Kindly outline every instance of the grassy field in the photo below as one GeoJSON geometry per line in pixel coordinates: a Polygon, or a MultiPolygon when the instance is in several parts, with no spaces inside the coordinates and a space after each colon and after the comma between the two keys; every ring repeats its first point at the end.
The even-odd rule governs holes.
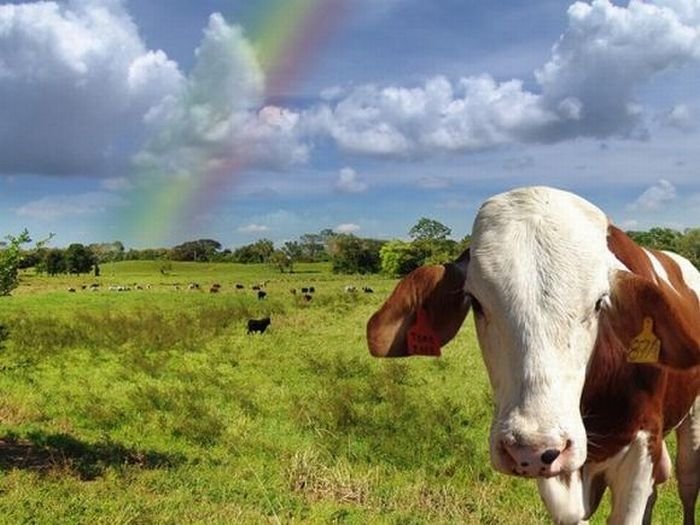
{"type": "MultiPolygon", "coordinates": [[[[101,266],[101,277],[41,277],[26,273],[12,297],[0,298],[0,321],[11,333],[0,355],[0,523],[130,524],[193,523],[363,523],[411,524],[428,523],[504,524],[548,523],[533,483],[493,473],[488,461],[487,439],[491,410],[489,389],[470,319],[441,359],[375,360],[368,355],[364,338],[365,323],[396,283],[376,276],[333,276],[325,265],[299,265],[295,274],[280,274],[264,266],[174,263],[167,275],[160,273],[160,263],[132,262],[101,266]],[[245,319],[270,315],[273,323],[265,334],[246,335],[245,319]],[[317,291],[308,303],[289,290],[312,285],[317,291]],[[249,286],[266,279],[268,298],[259,301],[249,286]],[[344,294],[344,285],[371,286],[375,294],[344,294]],[[130,292],[108,292],[108,285],[131,285],[130,292]],[[207,293],[214,282],[223,285],[220,294],[207,293]],[[201,291],[187,291],[189,282],[200,282],[201,291]],[[100,282],[97,293],[81,287],[100,282]],[[234,283],[245,283],[246,290],[235,290],[234,283]]],[[[654,523],[677,523],[681,512],[673,481],[662,487],[654,523]]],[[[592,522],[604,523],[604,508],[592,522]]]]}

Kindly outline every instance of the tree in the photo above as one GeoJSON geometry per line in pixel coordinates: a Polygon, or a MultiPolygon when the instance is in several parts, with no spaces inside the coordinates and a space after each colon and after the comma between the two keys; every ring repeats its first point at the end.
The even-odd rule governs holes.
{"type": "Polygon", "coordinates": [[[115,241],[110,243],[94,243],[89,245],[89,248],[96,257],[98,263],[112,262],[124,260],[125,248],[121,241],[115,241]]]}
{"type": "Polygon", "coordinates": [[[63,250],[57,249],[52,249],[48,251],[47,250],[43,263],[44,270],[51,276],[66,272],[66,263],[63,250]]]}
{"type": "Polygon", "coordinates": [[[438,221],[424,217],[423,217],[409,230],[409,236],[415,241],[429,241],[444,240],[448,238],[451,233],[451,229],[438,221]]]}
{"type": "Polygon", "coordinates": [[[191,261],[210,262],[217,258],[218,252],[223,247],[218,241],[210,239],[200,239],[198,240],[185,242],[172,248],[170,252],[170,259],[177,261],[191,261]]]}
{"type": "Polygon", "coordinates": [[[358,273],[364,274],[378,272],[381,266],[379,253],[384,241],[369,239],[362,239],[350,234],[336,234],[330,242],[330,246],[332,269],[334,273],[347,273],[345,274],[358,273]]]}
{"type": "Polygon", "coordinates": [[[0,296],[7,296],[19,285],[19,268],[22,255],[21,250],[21,246],[31,241],[28,231],[25,229],[17,237],[10,235],[6,236],[7,243],[0,251],[0,296]]]}
{"type": "Polygon", "coordinates": [[[263,263],[268,261],[274,251],[274,243],[268,239],[261,239],[252,244],[246,245],[235,250],[234,251],[232,257],[235,262],[244,263],[263,263]]]}
{"type": "Polygon", "coordinates": [[[282,273],[286,271],[293,272],[293,261],[291,257],[281,249],[279,249],[274,251],[271,255],[268,260],[269,264],[276,268],[282,273]]]}
{"type": "Polygon", "coordinates": [[[411,243],[399,240],[393,240],[383,245],[380,250],[381,272],[391,276],[403,276],[423,265],[427,254],[415,243],[411,243]]]}
{"type": "Polygon", "coordinates": [[[66,272],[74,274],[89,273],[96,261],[94,254],[85,246],[79,243],[72,243],[66,250],[64,256],[65,260],[66,272]]]}
{"type": "Polygon", "coordinates": [[[631,231],[627,233],[629,237],[639,244],[646,247],[659,250],[663,250],[678,251],[678,244],[682,236],[679,231],[668,228],[654,227],[648,231],[640,232],[631,231]]]}

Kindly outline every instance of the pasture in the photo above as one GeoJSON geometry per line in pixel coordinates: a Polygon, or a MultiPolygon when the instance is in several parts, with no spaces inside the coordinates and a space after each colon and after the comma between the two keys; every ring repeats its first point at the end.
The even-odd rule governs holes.
{"type": "MultiPolygon", "coordinates": [[[[266,266],[176,263],[163,275],[158,262],[126,262],[101,266],[101,276],[42,277],[27,272],[12,297],[0,298],[0,321],[11,334],[0,354],[0,523],[104,523],[115,524],[206,523],[439,523],[500,524],[549,523],[532,482],[495,474],[489,464],[487,439],[492,407],[487,380],[470,318],[440,359],[373,360],[366,351],[365,323],[397,282],[377,276],[335,276],[323,265],[298,265],[294,274],[281,274],[266,266]],[[272,323],[264,334],[247,335],[246,320],[271,316],[272,323]],[[308,286],[316,288],[310,302],[289,290],[308,286]],[[260,301],[250,286],[264,281],[268,295],[260,301]],[[109,285],[131,286],[129,292],[108,292],[109,285]],[[220,293],[208,293],[212,283],[222,284],[220,293]],[[344,293],[345,285],[356,285],[358,293],[344,293]],[[187,290],[190,282],[200,283],[200,290],[187,290]],[[81,287],[99,283],[96,293],[81,287]],[[361,293],[369,285],[375,293],[361,293]]],[[[654,523],[677,523],[681,514],[673,480],[661,488],[654,523]]],[[[605,504],[592,522],[604,524],[605,504]]]]}

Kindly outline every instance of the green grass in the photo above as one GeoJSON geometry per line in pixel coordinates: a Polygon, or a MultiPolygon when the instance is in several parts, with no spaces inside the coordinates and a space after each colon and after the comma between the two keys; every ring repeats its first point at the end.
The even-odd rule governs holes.
{"type": "MultiPolygon", "coordinates": [[[[492,409],[488,385],[470,319],[441,359],[375,360],[369,357],[364,338],[365,323],[396,283],[376,276],[333,276],[324,265],[300,266],[295,274],[278,274],[266,267],[225,264],[175,264],[167,276],[160,273],[160,263],[132,262],[102,266],[101,277],[44,277],[26,274],[14,296],[0,299],[0,321],[11,331],[0,358],[0,523],[106,523],[113,524],[186,523],[437,523],[500,524],[549,523],[532,482],[493,473],[486,444],[492,409]],[[266,314],[273,318],[266,334],[246,335],[245,320],[266,314]],[[309,304],[289,291],[309,284],[318,290],[309,304]],[[259,302],[248,286],[267,279],[268,298],[259,302]],[[109,284],[152,285],[149,289],[109,293],[109,284]],[[376,294],[345,294],[344,285],[371,286],[376,294]],[[102,285],[98,293],[80,289],[94,281],[102,285]],[[213,282],[223,285],[220,294],[207,293],[213,282]],[[200,282],[202,290],[186,291],[188,282],[200,282]],[[245,283],[247,290],[235,291],[235,282],[245,283]]],[[[679,522],[680,508],[672,481],[663,487],[657,506],[656,523],[679,522]]],[[[604,523],[605,509],[601,509],[593,523],[604,523]]]]}

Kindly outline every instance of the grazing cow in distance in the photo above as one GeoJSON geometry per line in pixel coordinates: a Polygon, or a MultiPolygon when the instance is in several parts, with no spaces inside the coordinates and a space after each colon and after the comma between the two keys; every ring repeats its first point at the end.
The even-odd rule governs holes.
{"type": "Polygon", "coordinates": [[[235,286],[235,287],[237,290],[241,290],[245,288],[245,286],[244,285],[240,283],[236,283],[235,286]]]}
{"type": "Polygon", "coordinates": [[[657,485],[670,477],[673,468],[663,437],[675,428],[678,446],[677,477],[686,525],[693,523],[700,478],[700,273],[685,259],[672,253],[642,248],[612,224],[600,209],[571,193],[544,187],[516,189],[485,201],[475,218],[470,247],[453,263],[419,268],[402,280],[380,310],[368,322],[367,333],[370,352],[376,356],[440,355],[440,348],[454,337],[471,307],[483,357],[496,400],[490,439],[490,454],[494,469],[510,475],[535,478],[542,499],[555,524],[575,524],[587,519],[595,512],[608,485],[613,493],[609,524],[650,524],[657,485]]]}
{"type": "Polygon", "coordinates": [[[270,316],[262,319],[252,319],[248,320],[247,325],[247,333],[249,334],[257,332],[263,334],[271,322],[270,316]]]}
{"type": "Polygon", "coordinates": [[[364,286],[362,289],[364,293],[374,293],[374,290],[372,288],[364,286]]]}
{"type": "Polygon", "coordinates": [[[357,291],[356,287],[351,285],[347,285],[346,287],[345,285],[344,291],[347,293],[354,293],[357,291]]]}
{"type": "Polygon", "coordinates": [[[69,287],[67,291],[71,293],[75,293],[76,291],[76,289],[72,287],[69,287]]]}
{"type": "Polygon", "coordinates": [[[303,294],[303,299],[307,302],[311,301],[313,297],[311,294],[307,293],[305,294],[303,294]]]}
{"type": "Polygon", "coordinates": [[[199,290],[200,288],[200,287],[199,283],[193,283],[195,282],[188,284],[187,289],[190,290],[199,290]]]}
{"type": "Polygon", "coordinates": [[[219,293],[220,291],[220,287],[219,287],[212,285],[209,290],[210,293],[219,293]]]}
{"type": "Polygon", "coordinates": [[[259,285],[254,285],[250,288],[255,291],[259,291],[261,290],[261,286],[259,285]]]}
{"type": "Polygon", "coordinates": [[[309,292],[309,288],[307,287],[302,287],[301,289],[301,293],[304,294],[310,293],[309,292]]]}
{"type": "Polygon", "coordinates": [[[315,293],[315,288],[314,286],[310,286],[308,289],[308,292],[312,294],[315,293]]]}
{"type": "Polygon", "coordinates": [[[257,298],[260,300],[265,299],[267,295],[266,291],[260,290],[257,293],[257,298]]]}

